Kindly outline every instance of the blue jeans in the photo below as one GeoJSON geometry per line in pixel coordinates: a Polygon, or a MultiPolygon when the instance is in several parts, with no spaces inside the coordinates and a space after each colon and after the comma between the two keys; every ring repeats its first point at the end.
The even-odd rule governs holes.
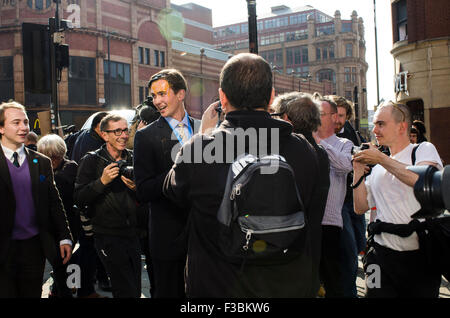
{"type": "Polygon", "coordinates": [[[343,225],[343,229],[341,237],[341,248],[342,252],[341,261],[341,270],[342,274],[344,297],[357,297],[356,282],[358,267],[358,254],[365,249],[366,241],[366,227],[364,215],[357,215],[353,209],[353,202],[346,202],[343,206],[342,211],[343,225]]]}

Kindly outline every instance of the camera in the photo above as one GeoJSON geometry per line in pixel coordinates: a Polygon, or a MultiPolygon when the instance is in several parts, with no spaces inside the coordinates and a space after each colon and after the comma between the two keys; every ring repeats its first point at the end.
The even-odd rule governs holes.
{"type": "Polygon", "coordinates": [[[423,165],[421,166],[410,166],[406,168],[420,176],[414,186],[414,195],[421,205],[421,209],[419,211],[412,215],[412,218],[428,218],[435,217],[443,213],[445,209],[450,210],[450,165],[445,166],[443,170],[439,171],[436,167],[423,165]]]}
{"type": "Polygon", "coordinates": [[[123,175],[125,177],[131,180],[134,180],[134,170],[133,166],[129,166],[125,160],[120,160],[116,162],[118,164],[119,172],[119,176],[123,175]]]}
{"type": "Polygon", "coordinates": [[[362,146],[353,146],[352,150],[352,154],[358,153],[359,152],[370,148],[369,144],[365,143],[364,143],[362,144],[360,145],[362,146]]]}

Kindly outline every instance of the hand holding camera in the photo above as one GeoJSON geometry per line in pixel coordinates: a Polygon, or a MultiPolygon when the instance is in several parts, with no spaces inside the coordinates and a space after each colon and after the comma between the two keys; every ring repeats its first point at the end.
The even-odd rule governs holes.
{"type": "Polygon", "coordinates": [[[100,179],[103,184],[106,185],[112,182],[119,174],[119,167],[117,163],[112,163],[110,164],[104,168],[102,175],[100,179]]]}
{"type": "Polygon", "coordinates": [[[372,144],[366,143],[361,145],[361,147],[354,147],[352,152],[353,156],[353,160],[359,163],[365,164],[372,167],[377,164],[381,163],[385,155],[374,145],[372,144]]]}

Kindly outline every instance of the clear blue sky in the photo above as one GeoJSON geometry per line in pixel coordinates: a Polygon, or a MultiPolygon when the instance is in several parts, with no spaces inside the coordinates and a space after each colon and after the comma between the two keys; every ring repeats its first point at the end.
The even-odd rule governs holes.
{"type": "MultiPolygon", "coordinates": [[[[369,65],[367,76],[367,86],[368,108],[372,109],[376,102],[377,97],[376,88],[374,20],[373,0],[347,0],[343,1],[331,0],[256,0],[257,15],[262,15],[270,11],[270,7],[284,4],[292,8],[309,5],[333,17],[336,10],[340,10],[342,19],[349,19],[353,10],[357,10],[358,16],[364,19],[366,47],[366,60],[369,65]]],[[[384,98],[386,100],[394,98],[394,64],[392,56],[389,51],[392,49],[392,32],[390,0],[376,0],[377,29],[378,41],[378,59],[380,99],[384,98]]],[[[212,9],[213,23],[213,27],[245,21],[248,19],[247,4],[247,0],[172,0],[171,2],[178,5],[192,2],[203,6],[212,9]]]]}

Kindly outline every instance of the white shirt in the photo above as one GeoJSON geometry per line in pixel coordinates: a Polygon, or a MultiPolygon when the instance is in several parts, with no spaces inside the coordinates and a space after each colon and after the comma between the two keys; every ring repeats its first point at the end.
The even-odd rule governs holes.
{"type": "MultiPolygon", "coordinates": [[[[21,167],[26,158],[26,154],[24,149],[25,147],[23,143],[22,146],[19,148],[15,150],[12,150],[2,145],[1,146],[6,158],[12,163],[14,162],[14,155],[13,157],[14,152],[17,152],[18,154],[18,161],[21,167]]],[[[1,141],[0,143],[1,145],[1,141]]]]}
{"type": "MultiPolygon", "coordinates": [[[[366,184],[368,195],[368,202],[375,205],[377,213],[376,219],[385,222],[397,224],[407,224],[412,220],[411,215],[418,211],[421,207],[415,197],[413,188],[402,182],[380,165],[376,165],[372,170],[371,174],[366,178],[366,184]]],[[[417,250],[419,247],[418,237],[415,232],[411,236],[404,238],[393,234],[383,233],[374,236],[374,241],[383,246],[399,251],[417,250]]],[[[434,145],[428,142],[422,142],[416,151],[416,165],[425,161],[436,163],[439,170],[443,169],[442,162],[434,145]]],[[[407,165],[412,165],[411,156],[414,145],[410,144],[398,153],[390,157],[407,165]]]]}

